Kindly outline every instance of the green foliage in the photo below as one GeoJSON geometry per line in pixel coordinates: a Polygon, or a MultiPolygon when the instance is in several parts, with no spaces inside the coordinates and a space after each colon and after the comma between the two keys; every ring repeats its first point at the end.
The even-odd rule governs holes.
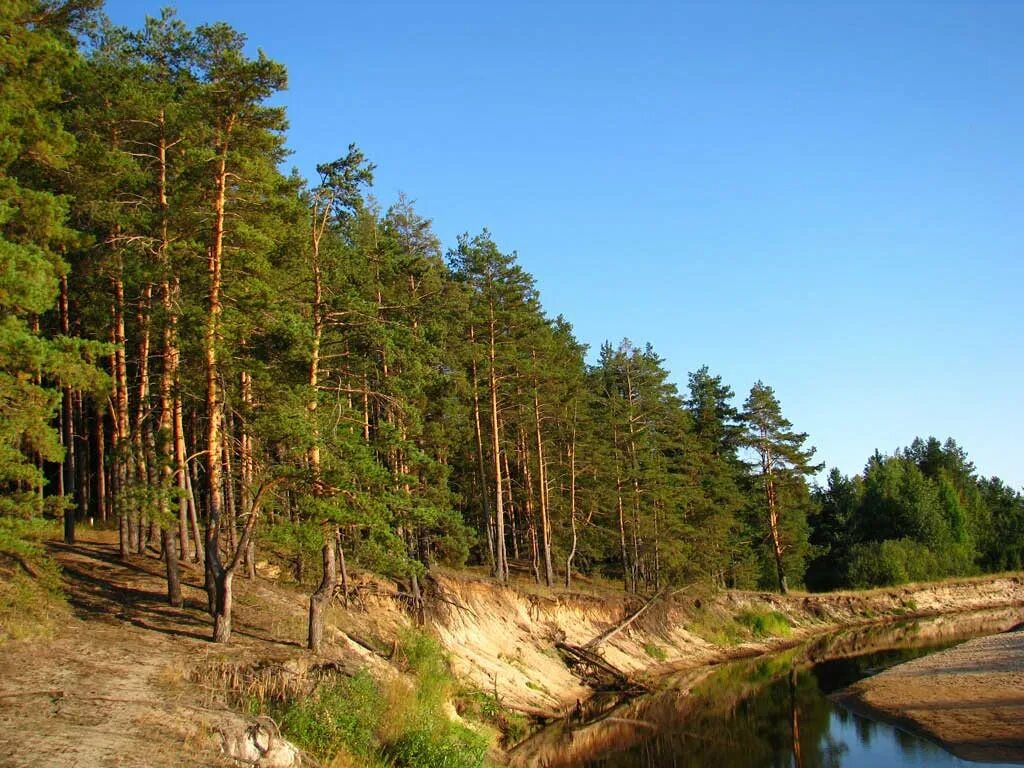
{"type": "Polygon", "coordinates": [[[51,522],[37,519],[25,520],[0,516],[0,645],[5,641],[48,637],[68,614],[68,608],[61,591],[60,570],[56,563],[46,555],[41,542],[59,534],[58,527],[51,522]]]}
{"type": "Polygon", "coordinates": [[[807,519],[810,503],[806,478],[824,466],[810,463],[816,449],[803,447],[809,435],[793,431],[791,422],[782,415],[781,406],[772,389],[759,381],[752,387],[744,404],[743,419],[744,425],[743,444],[754,453],[755,460],[751,463],[763,500],[756,505],[766,523],[765,550],[762,554],[762,584],[768,583],[770,571],[774,570],[774,581],[782,592],[787,591],[789,581],[802,581],[807,557],[810,553],[807,519]]]}
{"type": "Polygon", "coordinates": [[[646,643],[644,646],[644,650],[647,655],[659,662],[663,662],[667,659],[667,655],[664,649],[659,645],[652,643],[646,643]]]}
{"type": "Polygon", "coordinates": [[[687,624],[687,629],[707,641],[723,647],[736,645],[746,640],[746,633],[734,617],[724,613],[712,613],[703,608],[698,610],[687,624]]]}
{"type": "Polygon", "coordinates": [[[461,691],[455,700],[456,709],[463,718],[472,721],[477,721],[492,726],[502,734],[502,741],[507,746],[514,745],[526,737],[529,731],[529,722],[526,716],[503,706],[497,696],[480,691],[461,691]]]}
{"type": "Polygon", "coordinates": [[[910,447],[889,457],[877,453],[869,459],[863,477],[845,478],[833,470],[827,488],[815,492],[818,508],[812,540],[824,553],[810,565],[807,584],[816,590],[846,586],[879,586],[972,574],[982,570],[995,570],[1020,564],[1022,511],[1024,505],[1019,494],[1007,488],[997,479],[977,479],[965,452],[953,440],[915,439],[910,447]]]}
{"type": "Polygon", "coordinates": [[[788,618],[783,614],[774,610],[763,610],[747,609],[736,615],[736,622],[745,627],[757,638],[774,637],[787,637],[791,634],[792,628],[788,618]]]}
{"type": "Polygon", "coordinates": [[[364,671],[353,677],[321,686],[313,696],[308,699],[291,702],[278,713],[280,727],[289,739],[320,758],[327,759],[343,749],[351,754],[366,758],[373,755],[378,747],[376,733],[380,719],[386,712],[385,701],[375,681],[364,671]]]}
{"type": "MultiPolygon", "coordinates": [[[[705,366],[690,373],[683,393],[651,344],[604,343],[593,365],[568,320],[546,314],[533,276],[487,232],[462,236],[446,255],[430,221],[402,197],[385,207],[370,194],[375,166],[352,144],[310,181],[278,171],[285,155],[286,114],[272,99],[287,85],[285,68],[260,53],[250,56],[244,34],[222,23],[191,28],[168,10],[132,31],[95,18],[92,0],[10,0],[0,12],[0,328],[0,516],[26,518],[61,512],[94,492],[58,498],[44,480],[71,466],[54,426],[66,393],[82,479],[102,473],[116,514],[170,524],[184,495],[176,484],[182,458],[209,462],[203,431],[213,423],[224,428],[225,518],[245,520],[255,489],[273,480],[262,506],[274,522],[259,534],[259,543],[315,573],[324,536],[337,533],[348,563],[401,579],[424,576],[436,564],[496,564],[504,552],[551,585],[561,573],[619,580],[632,593],[697,581],[728,588],[804,583],[819,589],[1023,566],[1024,500],[997,479],[979,479],[965,451],[952,440],[918,439],[894,456],[875,455],[856,479],[835,474],[812,496],[806,480],[816,470],[807,435],[793,430],[771,388],[758,381],[740,410],[733,389],[705,366]],[[108,374],[115,374],[116,436],[105,413],[108,374]],[[175,431],[183,438],[183,458],[170,448],[175,431]],[[217,310],[212,303],[213,272],[220,276],[217,310]],[[219,271],[210,269],[213,250],[223,255],[219,271]],[[69,309],[54,311],[65,286],[69,309]]],[[[442,657],[423,640],[409,639],[409,667],[431,707],[450,693],[442,657]]],[[[730,643],[744,631],[728,622],[715,636],[730,643]]],[[[194,488],[202,517],[208,495],[194,488]]]]}
{"type": "Polygon", "coordinates": [[[385,753],[397,768],[480,768],[484,763],[488,746],[486,738],[460,725],[450,723],[443,727],[417,728],[404,734],[388,746],[385,753]]]}
{"type": "Polygon", "coordinates": [[[37,319],[55,306],[59,279],[68,269],[60,254],[76,240],[76,233],[67,225],[68,200],[51,182],[52,175],[66,168],[75,143],[59,116],[64,76],[71,73],[76,57],[70,25],[81,21],[95,3],[69,3],[58,14],[41,2],[13,0],[0,8],[0,65],[4,82],[0,95],[0,335],[0,514],[25,516],[43,513],[40,491],[45,479],[35,460],[60,462],[64,453],[52,424],[61,400],[60,386],[102,389],[103,376],[87,359],[105,349],[80,340],[44,333],[37,319]]]}
{"type": "Polygon", "coordinates": [[[862,588],[885,586],[940,578],[947,575],[946,564],[941,556],[933,551],[924,543],[905,538],[901,539],[890,539],[879,542],[863,542],[852,547],[848,578],[851,586],[862,588]]]}
{"type": "MultiPolygon", "coordinates": [[[[310,697],[268,706],[286,736],[321,760],[328,761],[343,752],[372,765],[387,765],[396,768],[481,768],[490,742],[487,737],[449,719],[444,708],[455,686],[446,656],[436,639],[416,630],[408,630],[400,639],[399,650],[406,670],[413,679],[412,690],[407,690],[403,681],[392,681],[385,689],[365,672],[324,683],[310,697]]],[[[493,720],[500,716],[483,705],[487,718],[493,720]]]]}

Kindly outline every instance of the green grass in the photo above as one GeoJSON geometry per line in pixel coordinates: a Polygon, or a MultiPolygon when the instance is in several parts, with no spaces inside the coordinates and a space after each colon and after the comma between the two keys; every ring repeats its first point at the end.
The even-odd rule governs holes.
{"type": "Polygon", "coordinates": [[[321,758],[331,757],[343,750],[354,756],[372,758],[378,747],[376,731],[381,718],[385,713],[385,701],[376,683],[368,674],[362,672],[353,677],[322,685],[312,697],[289,703],[278,713],[280,729],[292,741],[302,748],[321,758]]]}
{"type": "Polygon", "coordinates": [[[71,615],[61,589],[60,568],[45,552],[41,541],[59,536],[60,529],[54,522],[1,517],[0,522],[0,644],[12,640],[44,639],[53,635],[57,627],[71,615]]]}
{"type": "Polygon", "coordinates": [[[325,764],[360,765],[369,768],[483,768],[490,741],[488,737],[448,717],[444,706],[456,688],[447,657],[437,640],[424,633],[410,630],[401,637],[397,659],[409,678],[379,683],[364,671],[350,678],[337,678],[321,684],[312,696],[277,703],[256,702],[249,705],[250,713],[267,712],[278,722],[285,737],[325,764]]]}
{"type": "Polygon", "coordinates": [[[791,634],[792,628],[788,618],[783,614],[773,610],[769,611],[761,610],[747,609],[736,615],[736,622],[745,627],[757,638],[774,637],[787,637],[791,634]]]}
{"type": "Polygon", "coordinates": [[[503,745],[508,746],[516,744],[529,734],[529,722],[526,716],[503,706],[496,695],[474,690],[464,690],[455,698],[455,707],[462,718],[483,723],[493,728],[500,733],[503,745]]]}
{"type": "Polygon", "coordinates": [[[647,655],[659,662],[664,662],[667,658],[667,654],[665,650],[659,646],[653,643],[648,643],[644,645],[644,650],[647,655]]]}
{"type": "Polygon", "coordinates": [[[713,612],[700,608],[687,624],[687,630],[709,642],[719,646],[727,647],[736,645],[744,641],[746,633],[734,618],[722,612],[713,612]]]}

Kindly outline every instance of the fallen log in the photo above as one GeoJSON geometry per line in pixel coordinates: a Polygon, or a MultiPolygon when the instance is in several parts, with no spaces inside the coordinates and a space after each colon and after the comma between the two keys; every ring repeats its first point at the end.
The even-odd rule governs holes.
{"type": "Polygon", "coordinates": [[[588,642],[583,647],[590,650],[596,649],[601,644],[611,639],[627,628],[637,619],[666,592],[667,587],[661,589],[642,606],[617,625],[612,627],[588,642]]]}
{"type": "Polygon", "coordinates": [[[565,658],[568,666],[587,683],[600,690],[637,691],[646,690],[645,686],[631,679],[627,674],[610,663],[597,653],[587,648],[560,641],[554,644],[565,658]]]}

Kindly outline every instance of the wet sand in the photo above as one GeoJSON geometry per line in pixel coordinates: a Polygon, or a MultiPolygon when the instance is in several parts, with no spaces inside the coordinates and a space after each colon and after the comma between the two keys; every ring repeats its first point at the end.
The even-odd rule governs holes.
{"type": "Polygon", "coordinates": [[[996,762],[1024,762],[1024,630],[971,640],[946,650],[897,666],[859,682],[835,695],[833,699],[859,714],[886,721],[934,740],[956,755],[966,760],[996,762]]]}

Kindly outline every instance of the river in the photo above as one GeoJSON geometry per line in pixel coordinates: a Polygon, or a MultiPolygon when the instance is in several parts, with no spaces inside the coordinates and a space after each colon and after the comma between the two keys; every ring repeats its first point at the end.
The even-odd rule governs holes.
{"type": "Polygon", "coordinates": [[[1021,610],[1003,610],[888,624],[833,633],[779,653],[678,673],[663,680],[656,692],[627,701],[598,697],[587,703],[584,716],[558,723],[534,735],[512,752],[513,765],[558,768],[871,768],[997,766],[1006,764],[965,762],[929,741],[889,725],[857,716],[831,700],[829,695],[876,671],[975,637],[1007,630],[1024,619],[1021,610]]]}

